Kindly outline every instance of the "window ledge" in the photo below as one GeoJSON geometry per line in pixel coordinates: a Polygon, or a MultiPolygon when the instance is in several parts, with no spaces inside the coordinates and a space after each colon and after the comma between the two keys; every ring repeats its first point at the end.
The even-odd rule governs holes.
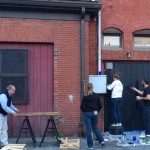
{"type": "Polygon", "coordinates": [[[133,50],[136,51],[150,51],[150,47],[144,48],[146,47],[140,47],[136,48],[138,47],[133,47],[133,50]]]}
{"type": "Polygon", "coordinates": [[[121,47],[102,47],[102,50],[116,50],[119,51],[124,49],[121,47]]]}

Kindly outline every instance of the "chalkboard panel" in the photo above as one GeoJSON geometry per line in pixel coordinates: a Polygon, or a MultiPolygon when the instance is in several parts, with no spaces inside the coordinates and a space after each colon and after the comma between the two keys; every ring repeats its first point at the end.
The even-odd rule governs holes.
{"type": "Polygon", "coordinates": [[[89,83],[92,83],[94,88],[93,91],[96,93],[102,94],[107,93],[106,87],[107,83],[107,76],[105,75],[89,75],[89,83]]]}

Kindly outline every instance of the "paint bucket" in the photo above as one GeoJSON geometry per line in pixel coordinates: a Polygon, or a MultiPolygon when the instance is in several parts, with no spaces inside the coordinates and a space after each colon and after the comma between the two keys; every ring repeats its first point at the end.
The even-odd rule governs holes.
{"type": "Polygon", "coordinates": [[[135,142],[136,142],[136,136],[133,136],[133,137],[132,141],[135,142]]]}
{"type": "Polygon", "coordinates": [[[149,144],[150,144],[150,135],[146,135],[146,143],[149,144]]]}
{"type": "Polygon", "coordinates": [[[144,136],[140,136],[139,139],[139,143],[143,145],[144,144],[146,144],[146,137],[144,136]]]}
{"type": "Polygon", "coordinates": [[[126,134],[122,134],[122,142],[125,142],[126,138],[126,134]]]}

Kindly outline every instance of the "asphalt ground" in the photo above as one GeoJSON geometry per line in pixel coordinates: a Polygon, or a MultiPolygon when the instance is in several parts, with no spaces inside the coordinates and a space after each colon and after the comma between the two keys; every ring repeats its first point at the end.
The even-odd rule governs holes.
{"type": "MultiPolygon", "coordinates": [[[[26,146],[27,150],[61,150],[59,149],[66,150],[71,150],[70,148],[66,149],[68,148],[59,148],[56,140],[54,137],[47,137],[45,138],[43,143],[42,143],[41,147],[39,147],[41,139],[40,137],[36,137],[36,144],[35,148],[32,142],[32,139],[30,138],[20,138],[18,144],[26,144],[26,146]]],[[[123,147],[122,146],[120,147],[116,146],[118,141],[111,141],[105,142],[105,146],[103,147],[101,147],[101,146],[97,140],[95,138],[94,140],[94,146],[93,150],[101,150],[99,149],[106,150],[143,150],[141,149],[146,150],[150,150],[150,145],[146,145],[134,146],[135,145],[123,147]]],[[[80,149],[83,150],[88,150],[88,148],[86,142],[86,138],[73,137],[69,137],[69,139],[80,139],[80,149]]],[[[9,141],[10,144],[15,144],[16,140],[16,138],[10,138],[9,141]]]]}

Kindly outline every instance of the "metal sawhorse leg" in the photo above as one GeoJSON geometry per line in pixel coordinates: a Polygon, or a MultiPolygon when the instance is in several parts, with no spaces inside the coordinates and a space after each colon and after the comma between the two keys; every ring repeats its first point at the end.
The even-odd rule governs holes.
{"type": "Polygon", "coordinates": [[[35,147],[36,140],[32,129],[31,125],[27,116],[25,116],[25,117],[22,124],[19,134],[17,138],[16,143],[18,143],[21,133],[26,133],[29,132],[31,136],[34,146],[35,147]],[[25,126],[25,121],[26,123],[27,126],[25,126]],[[23,132],[23,130],[27,130],[25,131],[23,132]],[[27,131],[28,130],[30,131],[27,131]]]}
{"type": "Polygon", "coordinates": [[[58,140],[59,136],[58,132],[56,126],[56,125],[54,121],[54,117],[50,116],[50,117],[47,122],[46,128],[45,129],[44,134],[40,143],[39,147],[41,147],[41,145],[44,141],[44,139],[46,135],[47,131],[49,128],[49,127],[50,122],[52,126],[51,130],[52,129],[55,135],[58,145],[59,147],[60,142],[59,138],[58,140]]]}

